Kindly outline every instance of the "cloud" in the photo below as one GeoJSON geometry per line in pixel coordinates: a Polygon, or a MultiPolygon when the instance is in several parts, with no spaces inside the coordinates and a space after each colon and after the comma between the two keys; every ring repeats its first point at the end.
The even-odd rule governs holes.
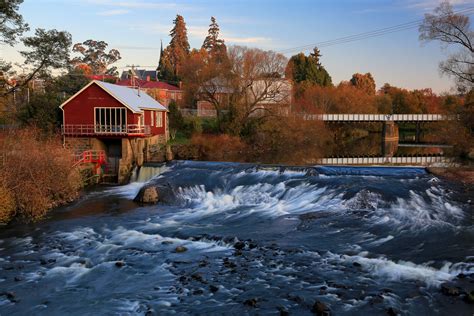
{"type": "Polygon", "coordinates": [[[121,9],[117,9],[113,10],[110,10],[104,11],[97,13],[97,15],[104,16],[109,16],[122,15],[126,14],[130,12],[129,10],[121,9]]]}
{"type": "MultiPolygon", "coordinates": [[[[106,6],[113,6],[118,8],[141,9],[174,9],[178,8],[178,4],[173,2],[168,2],[146,1],[141,0],[133,1],[128,1],[106,0],[83,0],[90,4],[106,6]]],[[[179,9],[183,9],[187,8],[187,6],[179,5],[179,9]]]]}
{"type": "MultiPolygon", "coordinates": [[[[404,7],[408,9],[413,9],[425,11],[432,10],[439,5],[442,1],[440,0],[406,0],[405,3],[404,7]]],[[[453,7],[460,6],[472,3],[472,0],[450,0],[449,2],[453,7]]]]}
{"type": "Polygon", "coordinates": [[[241,44],[266,44],[270,42],[271,40],[270,38],[262,37],[239,37],[227,36],[223,36],[226,42],[230,43],[241,44]]]}

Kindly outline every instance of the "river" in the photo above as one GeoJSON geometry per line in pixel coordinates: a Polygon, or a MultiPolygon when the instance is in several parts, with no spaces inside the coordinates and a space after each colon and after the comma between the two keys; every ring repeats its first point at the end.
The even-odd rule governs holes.
{"type": "Polygon", "coordinates": [[[134,182],[125,186],[100,188],[88,193],[73,205],[53,211],[48,219],[38,223],[5,228],[0,233],[0,315],[129,315],[208,314],[311,315],[316,300],[322,303],[335,315],[382,315],[399,313],[406,315],[472,315],[474,305],[463,302],[462,295],[447,296],[442,293],[443,284],[450,282],[462,292],[474,290],[474,230],[472,200],[461,188],[434,177],[421,168],[399,167],[325,167],[303,168],[263,167],[247,164],[182,161],[155,168],[156,176],[149,182],[169,185],[175,189],[177,199],[170,205],[141,206],[132,201],[144,182],[134,182]]]}

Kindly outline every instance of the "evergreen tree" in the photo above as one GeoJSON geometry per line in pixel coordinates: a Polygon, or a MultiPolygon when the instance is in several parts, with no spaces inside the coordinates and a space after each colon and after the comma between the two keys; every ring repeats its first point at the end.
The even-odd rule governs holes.
{"type": "Polygon", "coordinates": [[[291,79],[296,83],[313,84],[321,86],[332,86],[332,80],[330,76],[320,61],[321,54],[318,48],[314,48],[313,52],[308,57],[302,53],[300,53],[291,57],[286,69],[286,76],[291,79]]]}
{"type": "Polygon", "coordinates": [[[172,67],[176,79],[179,79],[181,67],[183,63],[188,56],[190,51],[190,46],[188,41],[186,25],[184,19],[181,15],[177,15],[174,21],[174,26],[170,32],[171,40],[169,45],[165,51],[166,58],[172,67]]]}
{"type": "Polygon", "coordinates": [[[174,73],[174,70],[171,64],[167,55],[167,51],[163,49],[163,45],[161,41],[161,45],[159,63],[157,68],[158,74],[158,78],[159,80],[175,82],[176,81],[176,77],[174,73]]]}
{"type": "Polygon", "coordinates": [[[223,39],[220,39],[219,36],[220,31],[219,26],[216,21],[215,17],[211,17],[211,23],[209,26],[208,34],[203,43],[202,48],[208,52],[210,57],[214,59],[216,62],[221,63],[227,61],[227,49],[223,39]]]}

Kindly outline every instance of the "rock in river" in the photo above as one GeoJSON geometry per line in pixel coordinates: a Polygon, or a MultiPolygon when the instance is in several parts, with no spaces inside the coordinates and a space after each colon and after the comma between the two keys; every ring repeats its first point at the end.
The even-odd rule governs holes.
{"type": "Polygon", "coordinates": [[[178,246],[175,248],[175,252],[178,253],[182,253],[187,251],[188,249],[184,246],[178,246]]]}
{"type": "Polygon", "coordinates": [[[171,204],[176,201],[174,191],[170,185],[155,184],[147,185],[143,186],[133,201],[143,204],[155,204],[159,202],[162,202],[167,204],[171,204]]]}

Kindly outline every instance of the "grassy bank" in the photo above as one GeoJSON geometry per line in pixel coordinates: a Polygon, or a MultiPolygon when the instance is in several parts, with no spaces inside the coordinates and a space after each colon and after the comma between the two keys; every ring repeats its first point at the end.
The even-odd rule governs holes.
{"type": "Polygon", "coordinates": [[[63,148],[60,139],[56,137],[46,137],[34,129],[9,131],[0,137],[0,223],[7,223],[13,220],[30,221],[40,219],[52,208],[71,201],[77,197],[82,183],[79,171],[72,169],[71,152],[63,148]]]}

